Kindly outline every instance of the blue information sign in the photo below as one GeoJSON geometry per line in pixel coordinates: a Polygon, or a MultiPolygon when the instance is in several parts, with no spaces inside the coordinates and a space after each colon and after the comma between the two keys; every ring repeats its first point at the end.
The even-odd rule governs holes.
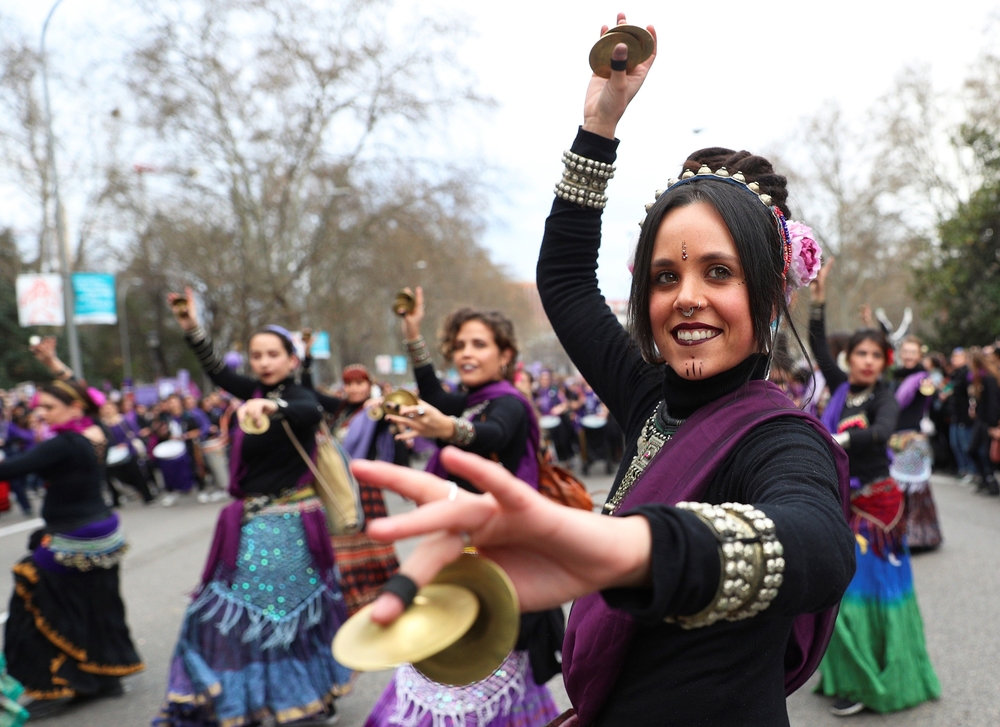
{"type": "Polygon", "coordinates": [[[80,272],[72,274],[72,281],[74,296],[74,321],[79,324],[104,324],[113,325],[117,323],[115,278],[114,274],[80,272]]]}

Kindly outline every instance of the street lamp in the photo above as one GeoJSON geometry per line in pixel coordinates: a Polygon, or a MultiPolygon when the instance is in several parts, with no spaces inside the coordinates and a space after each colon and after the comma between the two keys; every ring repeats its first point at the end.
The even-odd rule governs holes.
{"type": "Polygon", "coordinates": [[[120,292],[119,314],[118,318],[121,346],[123,361],[123,385],[126,380],[131,380],[133,376],[131,357],[126,305],[127,299],[127,293],[130,287],[143,284],[143,280],[139,278],[131,278],[123,281],[121,285],[120,292]]]}
{"type": "Polygon", "coordinates": [[[77,330],[74,318],[75,310],[75,299],[69,262],[68,241],[65,226],[64,212],[61,201],[55,154],[55,143],[52,122],[51,106],[48,82],[45,40],[49,21],[62,0],[56,0],[45,19],[41,33],[40,54],[46,117],[47,137],[47,163],[52,180],[56,211],[56,230],[59,243],[60,262],[63,284],[63,296],[65,324],[69,346],[71,367],[76,376],[84,378],[77,330]]]}

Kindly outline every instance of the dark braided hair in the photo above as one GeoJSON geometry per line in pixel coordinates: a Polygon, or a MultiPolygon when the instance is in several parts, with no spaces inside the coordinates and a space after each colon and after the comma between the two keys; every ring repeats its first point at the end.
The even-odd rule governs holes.
{"type": "MultiPolygon", "coordinates": [[[[651,262],[657,234],[664,217],[673,209],[702,202],[710,204],[720,215],[733,238],[746,278],[754,338],[759,352],[770,354],[772,350],[772,323],[779,315],[789,322],[793,336],[804,351],[801,340],[790,319],[785,294],[785,283],[782,273],[784,265],[780,234],[774,217],[764,204],[746,189],[718,178],[706,176],[693,182],[677,186],[661,195],[647,213],[637,247],[629,305],[629,320],[632,333],[644,358],[651,362],[658,360],[649,313],[649,302],[651,291],[651,262]]],[[[788,195],[785,177],[776,173],[768,159],[745,152],[712,146],[692,153],[684,163],[681,171],[691,170],[696,173],[705,164],[714,171],[724,166],[730,175],[741,171],[748,182],[758,182],[761,193],[766,193],[786,217],[790,217],[787,201],[788,195]]]]}

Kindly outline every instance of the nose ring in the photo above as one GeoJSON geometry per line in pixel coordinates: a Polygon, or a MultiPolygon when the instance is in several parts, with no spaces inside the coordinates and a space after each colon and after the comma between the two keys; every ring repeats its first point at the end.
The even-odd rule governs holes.
{"type": "Polygon", "coordinates": [[[691,317],[695,310],[700,310],[702,306],[699,300],[697,307],[693,307],[688,309],[681,309],[682,315],[686,317],[691,317]]]}

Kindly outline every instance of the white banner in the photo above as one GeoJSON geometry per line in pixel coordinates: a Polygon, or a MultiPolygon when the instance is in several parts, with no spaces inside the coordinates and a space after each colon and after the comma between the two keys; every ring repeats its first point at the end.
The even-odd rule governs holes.
{"type": "Polygon", "coordinates": [[[63,303],[63,291],[61,275],[56,274],[22,274],[17,277],[16,289],[19,325],[25,327],[42,325],[51,326],[62,326],[65,322],[63,303]]]}

